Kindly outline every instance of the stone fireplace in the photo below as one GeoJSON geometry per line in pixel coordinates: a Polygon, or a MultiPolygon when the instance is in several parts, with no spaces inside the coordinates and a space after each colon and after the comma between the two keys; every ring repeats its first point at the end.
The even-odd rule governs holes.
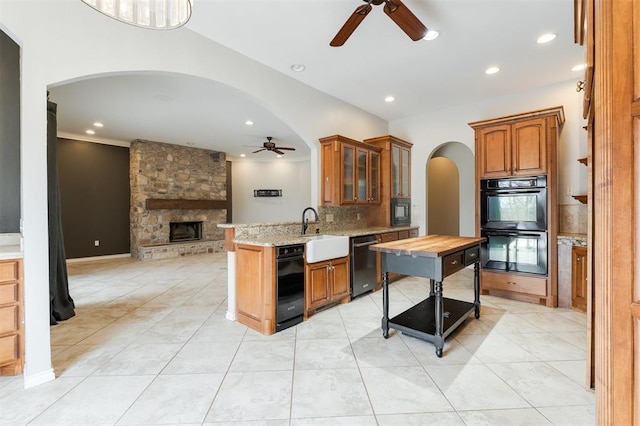
{"type": "Polygon", "coordinates": [[[225,154],[208,150],[141,140],[135,140],[130,147],[130,172],[131,204],[130,217],[131,251],[132,256],[142,260],[174,257],[200,253],[223,251],[224,237],[224,230],[217,227],[218,223],[226,223],[227,219],[227,175],[225,154]],[[179,235],[175,238],[176,231],[179,235]]]}

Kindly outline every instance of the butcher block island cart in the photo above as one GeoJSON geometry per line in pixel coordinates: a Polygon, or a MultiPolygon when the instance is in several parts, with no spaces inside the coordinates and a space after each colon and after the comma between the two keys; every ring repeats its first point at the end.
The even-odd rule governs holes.
{"type": "Polygon", "coordinates": [[[436,356],[442,357],[445,338],[455,330],[473,310],[476,320],[480,315],[480,285],[479,262],[480,245],[485,239],[481,238],[429,235],[426,236],[372,245],[370,249],[381,253],[383,276],[383,309],[382,328],[385,339],[389,337],[389,328],[393,328],[405,334],[431,342],[436,346],[436,356]],[[393,318],[389,319],[389,300],[388,275],[392,272],[421,277],[430,279],[430,293],[428,298],[393,318]],[[467,302],[443,297],[443,279],[472,264],[474,265],[474,303],[467,302]]]}

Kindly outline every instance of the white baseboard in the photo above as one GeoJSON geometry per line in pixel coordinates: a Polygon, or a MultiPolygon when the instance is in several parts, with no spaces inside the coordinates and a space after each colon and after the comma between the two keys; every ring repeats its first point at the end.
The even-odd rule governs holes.
{"type": "Polygon", "coordinates": [[[65,261],[68,263],[76,263],[83,262],[100,260],[104,260],[120,258],[127,258],[131,257],[131,253],[126,253],[122,254],[98,256],[80,258],[68,259],[65,261]]]}
{"type": "Polygon", "coordinates": [[[49,382],[55,380],[55,374],[53,368],[51,369],[31,375],[24,374],[24,388],[27,389],[49,382]]]}

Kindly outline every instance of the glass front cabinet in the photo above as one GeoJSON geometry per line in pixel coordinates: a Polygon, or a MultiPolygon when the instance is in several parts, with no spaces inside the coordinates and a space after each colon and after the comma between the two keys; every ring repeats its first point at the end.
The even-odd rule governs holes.
{"type": "Polygon", "coordinates": [[[323,205],[346,205],[380,203],[380,148],[368,146],[363,143],[340,136],[333,136],[320,139],[321,147],[323,205]]]}

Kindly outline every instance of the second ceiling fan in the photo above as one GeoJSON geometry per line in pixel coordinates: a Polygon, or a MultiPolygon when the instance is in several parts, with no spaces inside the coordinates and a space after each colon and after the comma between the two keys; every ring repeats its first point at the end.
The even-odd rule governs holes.
{"type": "Polygon", "coordinates": [[[272,142],[272,137],[268,136],[267,138],[267,142],[264,142],[262,148],[255,151],[253,151],[253,153],[257,153],[263,151],[271,151],[281,155],[285,155],[284,154],[283,150],[295,151],[295,148],[289,147],[285,147],[277,146],[276,143],[272,142]]]}
{"type": "Polygon", "coordinates": [[[425,35],[427,31],[426,27],[407,7],[401,0],[363,0],[366,4],[358,7],[348,19],[330,43],[330,46],[337,47],[342,46],[347,40],[372,9],[372,5],[377,6],[384,3],[384,11],[412,40],[416,41],[422,39],[425,35]]]}

